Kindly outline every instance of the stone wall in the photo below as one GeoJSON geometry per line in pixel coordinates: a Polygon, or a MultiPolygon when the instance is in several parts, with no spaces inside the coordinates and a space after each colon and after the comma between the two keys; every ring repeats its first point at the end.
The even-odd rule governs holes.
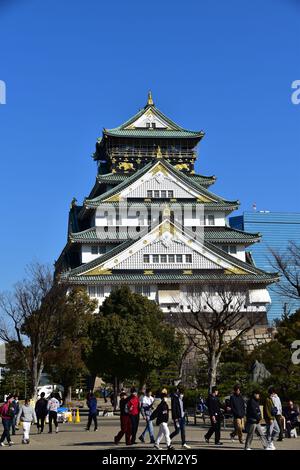
{"type": "MultiPolygon", "coordinates": [[[[253,328],[244,334],[240,340],[244,346],[247,352],[251,353],[257,346],[270,342],[273,339],[277,329],[266,326],[259,326],[253,328]]],[[[189,353],[184,360],[182,373],[183,382],[189,383],[189,385],[192,385],[191,379],[196,372],[198,368],[199,362],[201,359],[198,352],[196,348],[192,348],[189,353]]],[[[238,332],[235,330],[231,330],[226,335],[226,340],[229,341],[233,340],[237,336],[238,332]]]]}

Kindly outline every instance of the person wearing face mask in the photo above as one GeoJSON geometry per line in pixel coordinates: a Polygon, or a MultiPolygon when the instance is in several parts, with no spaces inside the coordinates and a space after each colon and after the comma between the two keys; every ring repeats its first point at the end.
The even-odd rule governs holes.
{"type": "Polygon", "coordinates": [[[157,438],[155,442],[154,448],[161,449],[159,445],[164,436],[167,446],[168,450],[174,450],[173,446],[171,445],[170,432],[168,427],[169,415],[169,406],[167,402],[167,391],[164,387],[161,392],[161,401],[155,410],[151,413],[150,420],[153,421],[156,417],[156,423],[159,427],[159,432],[157,438]]]}
{"type": "Polygon", "coordinates": [[[224,443],[220,442],[221,432],[221,412],[222,412],[219,401],[218,396],[219,391],[217,386],[213,386],[211,393],[207,399],[208,410],[211,422],[211,426],[207,433],[206,433],[204,437],[206,442],[209,443],[209,440],[212,435],[215,434],[215,445],[220,447],[224,443]]]}
{"type": "Polygon", "coordinates": [[[185,428],[185,416],[183,400],[184,396],[184,392],[182,388],[177,388],[175,393],[172,395],[171,404],[172,417],[175,429],[170,436],[171,441],[177,434],[181,433],[181,437],[182,447],[187,449],[191,448],[189,447],[186,441],[185,428]]]}

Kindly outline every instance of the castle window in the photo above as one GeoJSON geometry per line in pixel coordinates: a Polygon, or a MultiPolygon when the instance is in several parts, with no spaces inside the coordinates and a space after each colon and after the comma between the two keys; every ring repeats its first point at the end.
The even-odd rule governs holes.
{"type": "Polygon", "coordinates": [[[161,263],[166,263],[167,261],[167,255],[161,255],[161,263]]]}
{"type": "Polygon", "coordinates": [[[176,257],[176,262],[178,263],[182,263],[183,259],[183,256],[181,254],[177,254],[176,257]]]}
{"type": "Polygon", "coordinates": [[[159,198],[160,196],[160,192],[157,190],[155,190],[154,193],[154,198],[159,198]]]}
{"type": "Polygon", "coordinates": [[[152,128],[156,128],[156,123],[154,121],[152,124],[152,128]]]}
{"type": "Polygon", "coordinates": [[[168,259],[169,263],[174,263],[175,261],[175,255],[174,254],[170,254],[169,256],[168,254],[168,259]]]}
{"type": "Polygon", "coordinates": [[[171,191],[168,191],[168,198],[173,198],[174,197],[174,193],[172,189],[171,191]]]}
{"type": "Polygon", "coordinates": [[[232,254],[236,254],[237,252],[237,247],[233,245],[234,246],[229,246],[229,253],[232,254]]]}
{"type": "Polygon", "coordinates": [[[154,254],[152,258],[154,264],[155,263],[159,263],[159,255],[154,254]]]}
{"type": "Polygon", "coordinates": [[[207,225],[211,226],[214,225],[215,225],[215,218],[213,214],[209,214],[207,217],[207,225]]]}
{"type": "Polygon", "coordinates": [[[150,122],[146,122],[146,128],[150,128],[150,122]]]}
{"type": "Polygon", "coordinates": [[[187,254],[186,253],[185,258],[186,263],[192,263],[192,255],[191,254],[187,254]]]}
{"type": "Polygon", "coordinates": [[[146,296],[146,297],[150,297],[150,286],[148,285],[136,285],[134,288],[135,293],[146,296]]]}
{"type": "Polygon", "coordinates": [[[103,298],[104,296],[104,286],[88,286],[88,293],[90,297],[95,298],[103,298]]]}
{"type": "Polygon", "coordinates": [[[147,192],[147,196],[148,198],[152,198],[152,190],[148,190],[147,192]]]}
{"type": "Polygon", "coordinates": [[[150,261],[150,256],[147,254],[146,253],[143,257],[144,263],[149,263],[150,261]]]}
{"type": "Polygon", "coordinates": [[[161,198],[166,198],[167,196],[167,194],[165,190],[162,190],[161,193],[161,198]]]}
{"type": "Polygon", "coordinates": [[[98,246],[91,246],[91,254],[96,255],[98,254],[98,246]]]}

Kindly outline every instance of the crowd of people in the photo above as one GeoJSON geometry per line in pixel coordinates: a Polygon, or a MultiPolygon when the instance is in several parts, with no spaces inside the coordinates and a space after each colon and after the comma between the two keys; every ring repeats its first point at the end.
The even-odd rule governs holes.
{"type": "Polygon", "coordinates": [[[47,401],[45,397],[45,393],[42,392],[34,407],[28,398],[25,399],[24,404],[20,406],[19,400],[17,395],[8,395],[4,403],[0,408],[0,414],[3,426],[3,432],[0,439],[0,446],[11,446],[15,443],[11,439],[11,434],[15,435],[19,425],[22,423],[23,431],[23,435],[22,444],[30,444],[30,430],[33,423],[37,425],[38,433],[43,433],[45,421],[48,414],[49,429],[48,433],[51,434],[53,429],[52,424],[54,423],[56,433],[58,433],[57,411],[60,406],[60,395],[52,393],[47,401]]]}
{"type": "MultiPolygon", "coordinates": [[[[245,450],[250,450],[254,435],[258,435],[264,450],[275,450],[275,441],[282,441],[284,437],[284,422],[287,438],[296,437],[296,427],[300,425],[298,420],[299,412],[293,401],[289,400],[286,407],[282,408],[281,400],[273,387],[269,388],[267,397],[261,410],[259,391],[254,391],[248,400],[243,399],[239,385],[235,385],[230,399],[222,406],[219,400],[219,391],[217,386],[213,387],[211,392],[206,400],[201,399],[200,404],[202,412],[206,411],[210,419],[210,426],[204,437],[206,443],[210,444],[210,440],[214,435],[214,444],[222,447],[221,436],[221,425],[225,412],[233,417],[233,430],[230,434],[230,440],[234,440],[236,436],[245,450]],[[261,425],[263,418],[265,422],[265,428],[261,425]]],[[[182,447],[187,449],[191,448],[186,441],[186,415],[184,403],[184,389],[179,387],[171,396],[171,406],[169,406],[168,393],[166,389],[162,389],[160,394],[161,400],[158,406],[153,410],[154,400],[150,388],[139,397],[136,389],[132,388],[128,397],[124,390],[120,395],[120,430],[113,440],[117,445],[125,434],[126,445],[136,444],[136,439],[139,423],[140,414],[145,418],[146,425],[139,437],[140,442],[145,443],[145,438],[148,433],[151,442],[156,449],[160,449],[160,442],[164,439],[168,449],[173,449],[172,439],[180,433],[182,447]],[[153,425],[154,419],[159,429],[155,440],[153,425]],[[170,433],[169,427],[170,415],[174,426],[174,431],[170,433]]]]}
{"type": "MultiPolygon", "coordinates": [[[[221,425],[224,415],[232,416],[233,422],[233,429],[229,436],[232,441],[237,437],[244,450],[250,450],[254,436],[258,437],[264,449],[269,450],[275,450],[275,441],[281,441],[286,437],[297,437],[296,429],[300,424],[298,420],[299,414],[298,408],[290,399],[284,408],[273,386],[269,388],[267,397],[261,407],[260,392],[254,391],[246,401],[243,397],[239,385],[235,385],[231,396],[223,405],[220,403],[218,386],[214,386],[206,400],[200,399],[198,405],[198,410],[208,415],[210,420],[210,426],[203,438],[208,445],[214,435],[214,446],[222,446],[221,437],[221,425]],[[264,419],[265,426],[261,426],[264,419]]],[[[184,389],[179,386],[169,399],[167,389],[163,388],[159,394],[161,400],[157,406],[150,388],[138,395],[137,389],[133,387],[128,395],[125,390],[121,390],[119,403],[120,419],[120,430],[114,438],[116,446],[125,435],[126,445],[133,445],[137,443],[137,436],[140,443],[145,443],[148,436],[155,449],[161,449],[160,444],[164,440],[168,450],[173,449],[172,440],[180,433],[182,449],[190,449],[186,436],[186,416],[184,389]],[[142,430],[138,435],[140,423],[140,415],[146,420],[142,430]],[[158,432],[156,438],[153,424],[155,420],[158,427],[158,432]],[[169,428],[170,420],[174,428],[171,433],[169,428]]],[[[23,444],[30,444],[30,431],[32,423],[36,423],[38,432],[43,434],[47,414],[49,428],[48,433],[53,433],[53,423],[58,434],[58,423],[57,416],[61,401],[59,395],[52,393],[48,399],[45,398],[45,393],[41,393],[39,398],[33,407],[28,398],[21,406],[17,395],[8,395],[0,410],[0,415],[2,419],[3,431],[0,441],[0,446],[13,445],[10,434],[15,435],[21,422],[23,427],[23,444]]],[[[92,392],[87,395],[88,418],[86,431],[90,430],[93,421],[95,432],[98,428],[98,409],[96,396],[92,392]]]]}

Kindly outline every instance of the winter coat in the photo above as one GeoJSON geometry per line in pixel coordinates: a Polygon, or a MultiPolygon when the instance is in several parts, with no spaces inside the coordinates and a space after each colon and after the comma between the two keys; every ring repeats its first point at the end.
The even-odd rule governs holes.
{"type": "Polygon", "coordinates": [[[22,405],[19,411],[17,418],[17,423],[21,421],[20,420],[23,422],[37,422],[37,417],[35,411],[31,405],[22,405]]]}
{"type": "Polygon", "coordinates": [[[247,404],[246,415],[247,419],[247,423],[253,424],[257,424],[260,422],[261,418],[261,413],[260,408],[259,401],[254,399],[255,398],[252,398],[248,400],[247,404]]]}
{"type": "Polygon", "coordinates": [[[171,400],[171,404],[172,418],[173,420],[177,420],[183,417],[182,414],[184,414],[180,404],[180,399],[179,395],[175,393],[172,397],[171,400]]]}
{"type": "Polygon", "coordinates": [[[139,399],[136,395],[132,395],[129,399],[127,404],[128,410],[129,415],[135,416],[139,415],[140,409],[140,404],[139,399]]]}
{"type": "Polygon", "coordinates": [[[96,414],[97,412],[97,401],[96,397],[92,397],[87,400],[87,405],[89,409],[89,413],[92,414],[96,414]]]}
{"type": "Polygon", "coordinates": [[[230,407],[234,418],[243,418],[245,415],[245,403],[243,397],[240,395],[233,394],[230,398],[230,407]]]}
{"type": "Polygon", "coordinates": [[[218,397],[211,394],[207,399],[207,405],[209,414],[212,418],[212,416],[219,417],[220,419],[221,414],[221,410],[219,401],[218,397]]]}
{"type": "Polygon", "coordinates": [[[162,400],[155,410],[152,413],[150,419],[151,421],[155,419],[156,417],[156,424],[159,425],[162,423],[168,423],[169,419],[169,407],[167,402],[165,401],[167,400],[162,399],[162,400]]]}
{"type": "Polygon", "coordinates": [[[35,407],[35,411],[38,417],[39,416],[46,416],[48,412],[47,407],[48,403],[46,399],[44,398],[39,398],[41,399],[37,400],[35,407]]]}

